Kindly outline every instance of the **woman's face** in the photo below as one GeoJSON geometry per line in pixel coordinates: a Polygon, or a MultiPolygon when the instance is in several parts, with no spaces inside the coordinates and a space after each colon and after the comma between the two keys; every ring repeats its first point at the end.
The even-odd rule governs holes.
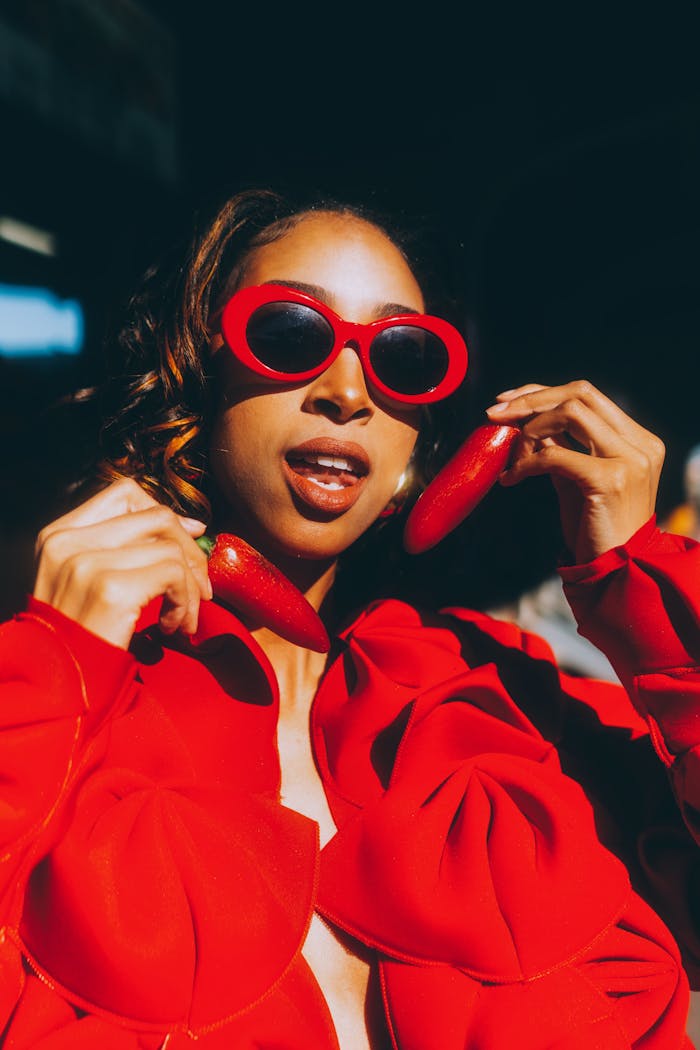
{"type": "MultiPolygon", "coordinates": [[[[372,524],[389,501],[408,462],[416,440],[420,416],[418,408],[379,401],[369,393],[358,354],[347,345],[324,373],[305,384],[281,384],[254,374],[234,358],[217,334],[211,343],[219,369],[220,396],[213,432],[211,459],[212,472],[231,512],[230,526],[262,549],[310,559],[335,558],[372,524]]],[[[315,296],[348,321],[368,323],[384,316],[410,311],[425,312],[421,290],[399,250],[381,231],[363,220],[334,213],[318,213],[302,218],[292,230],[274,242],[256,249],[246,268],[240,287],[283,281],[315,296]]]]}

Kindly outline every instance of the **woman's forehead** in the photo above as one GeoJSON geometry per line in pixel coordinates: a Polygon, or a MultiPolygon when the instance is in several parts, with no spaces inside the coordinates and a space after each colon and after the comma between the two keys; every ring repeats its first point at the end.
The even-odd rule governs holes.
{"type": "Polygon", "coordinates": [[[362,301],[367,308],[385,303],[401,304],[409,310],[423,311],[424,307],[421,289],[408,263],[400,250],[382,230],[363,219],[342,213],[322,212],[302,216],[294,226],[277,239],[254,249],[245,268],[244,285],[260,284],[275,280],[324,289],[338,306],[343,300],[362,301]]]}

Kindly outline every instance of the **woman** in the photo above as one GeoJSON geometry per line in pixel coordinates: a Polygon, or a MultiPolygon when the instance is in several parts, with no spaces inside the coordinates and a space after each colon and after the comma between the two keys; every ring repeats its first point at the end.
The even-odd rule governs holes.
{"type": "Polygon", "coordinates": [[[523,428],[504,485],[547,472],[556,484],[572,564],[561,571],[581,627],[610,657],[627,688],[559,675],[545,643],[465,608],[436,612],[391,599],[369,605],[338,625],[332,602],[338,558],[376,523],[431,447],[422,397],[448,390],[420,359],[408,387],[387,346],[378,362],[364,354],[365,326],[384,318],[412,317],[449,350],[449,375],[460,373],[460,337],[428,317],[421,287],[398,243],[358,213],[335,206],[294,212],[270,193],[234,197],[195,240],[186,264],[172,270],[180,310],[170,317],[153,274],[125,327],[129,399],[109,423],[103,488],[39,534],[36,588],[27,610],[4,628],[2,1024],[7,1047],[241,1048],[683,1047],[689,988],[674,935],[637,889],[665,913],[691,960],[698,941],[678,880],[691,882],[696,846],[684,827],[666,828],[663,764],[667,766],[690,830],[696,827],[697,546],[654,529],[653,507],[663,452],[661,444],[589,384],[531,385],[502,393],[487,416],[523,428]],[[206,529],[239,534],[286,572],[336,635],[329,655],[299,647],[213,601],[205,556],[195,541],[206,529]],[[298,337],[299,307],[312,307],[341,332],[337,355],[309,369],[309,328],[298,337]],[[266,371],[250,349],[278,355],[266,371]],[[284,381],[290,362],[307,378],[284,381]]]}

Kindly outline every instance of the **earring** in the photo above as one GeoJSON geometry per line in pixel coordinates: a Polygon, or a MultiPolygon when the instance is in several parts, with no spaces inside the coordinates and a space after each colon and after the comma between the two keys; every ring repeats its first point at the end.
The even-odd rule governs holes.
{"type": "Polygon", "coordinates": [[[401,511],[410,493],[414,479],[410,463],[399,478],[394,492],[389,502],[384,509],[379,515],[380,519],[386,519],[401,511]]]}

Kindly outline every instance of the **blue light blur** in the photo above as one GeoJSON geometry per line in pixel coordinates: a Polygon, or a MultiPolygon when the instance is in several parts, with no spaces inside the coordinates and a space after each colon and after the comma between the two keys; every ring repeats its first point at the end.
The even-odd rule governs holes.
{"type": "Polygon", "coordinates": [[[49,354],[78,354],[83,349],[85,328],[83,311],[79,302],[71,299],[62,300],[46,288],[13,286],[0,283],[0,356],[11,358],[36,357],[49,354]]]}

